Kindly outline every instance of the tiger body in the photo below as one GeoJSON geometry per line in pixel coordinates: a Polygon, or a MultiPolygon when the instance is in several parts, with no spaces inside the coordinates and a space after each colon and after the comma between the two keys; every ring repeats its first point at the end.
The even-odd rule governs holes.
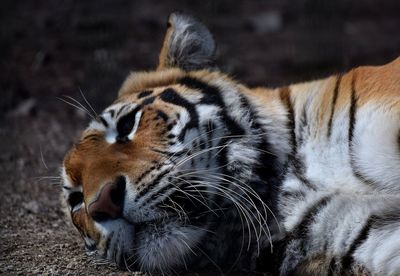
{"type": "Polygon", "coordinates": [[[400,59],[379,67],[360,67],[349,72],[321,80],[274,89],[260,88],[250,89],[210,66],[215,46],[207,29],[198,21],[185,15],[172,14],[157,71],[131,74],[120,89],[118,99],[90,124],[79,141],[66,156],[63,167],[64,193],[73,222],[83,236],[87,250],[115,262],[123,268],[166,273],[195,272],[213,269],[218,273],[249,273],[255,271],[268,271],[273,274],[332,275],[354,274],[395,275],[400,272],[400,222],[400,59]]]}
{"type": "MultiPolygon", "coordinates": [[[[400,101],[399,88],[400,58],[391,63],[378,67],[360,67],[345,74],[331,77],[323,80],[291,86],[275,90],[275,101],[279,102],[287,119],[290,133],[284,143],[291,146],[287,156],[289,163],[285,169],[287,173],[281,185],[279,210],[287,237],[287,245],[281,273],[294,272],[301,274],[323,275],[329,273],[341,275],[345,273],[353,274],[365,268],[373,274],[386,275],[395,275],[399,273],[399,244],[396,237],[400,234],[399,209],[400,161],[399,157],[400,101]]],[[[267,102],[271,103],[273,99],[267,99],[262,105],[267,102]]],[[[273,129],[268,129],[265,133],[271,133],[273,129]]],[[[271,118],[267,113],[264,118],[271,118]]]]}

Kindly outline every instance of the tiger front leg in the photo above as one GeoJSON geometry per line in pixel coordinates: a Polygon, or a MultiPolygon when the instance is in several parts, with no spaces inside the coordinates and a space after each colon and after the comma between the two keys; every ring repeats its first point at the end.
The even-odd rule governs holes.
{"type": "Polygon", "coordinates": [[[396,195],[368,194],[369,195],[314,192],[304,197],[298,195],[287,201],[283,207],[286,212],[284,222],[285,230],[287,231],[285,252],[280,270],[281,275],[400,275],[400,196],[396,195]]]}

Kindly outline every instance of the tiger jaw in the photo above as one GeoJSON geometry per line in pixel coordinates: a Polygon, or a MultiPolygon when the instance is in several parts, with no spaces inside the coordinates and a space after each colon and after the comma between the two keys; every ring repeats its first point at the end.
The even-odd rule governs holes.
{"type": "MultiPolygon", "coordinates": [[[[180,165],[164,164],[158,168],[158,174],[149,174],[142,179],[149,184],[136,188],[129,176],[121,176],[116,178],[116,183],[121,183],[125,188],[121,217],[114,216],[108,203],[104,206],[109,209],[104,216],[93,214],[93,208],[96,203],[101,202],[102,193],[106,191],[109,184],[104,185],[97,194],[97,197],[85,206],[83,203],[78,210],[72,209],[71,214],[74,222],[78,229],[85,228],[98,233],[95,235],[83,236],[88,252],[94,252],[99,256],[113,261],[125,269],[141,269],[147,271],[165,271],[183,262],[188,255],[193,254],[190,248],[195,248],[207,229],[206,223],[207,215],[202,215],[208,207],[206,201],[202,202],[199,206],[190,208],[190,212],[183,213],[179,206],[190,205],[189,203],[177,203],[178,199],[164,204],[166,198],[176,191],[175,187],[181,186],[186,183],[181,179],[180,183],[174,183],[170,189],[165,190],[166,185],[171,184],[171,179],[177,176],[181,172],[186,172],[191,169],[197,171],[191,165],[190,159],[184,154],[184,160],[179,159],[175,162],[180,165]],[[86,220],[86,226],[76,222],[77,217],[79,221],[86,220]],[[170,252],[170,258],[165,257],[165,252],[170,252]],[[163,208],[157,207],[157,203],[162,203],[163,208]],[[88,213],[92,216],[93,220],[89,219],[88,213]]],[[[193,135],[188,135],[185,140],[187,144],[199,135],[189,132],[193,135]]],[[[206,168],[204,161],[195,163],[200,171],[206,168]]],[[[104,212],[103,207],[99,207],[98,212],[104,212]]],[[[201,154],[197,156],[194,151],[193,156],[204,157],[201,154]]],[[[216,161],[209,160],[208,164],[212,164],[216,161]]],[[[69,176],[64,175],[67,181],[69,176]]],[[[182,193],[181,198],[186,197],[182,193]]],[[[192,197],[196,196],[196,192],[192,197]]]]}
{"type": "Polygon", "coordinates": [[[175,218],[166,218],[150,221],[144,223],[132,224],[123,219],[109,223],[99,225],[99,230],[103,233],[103,238],[99,245],[97,254],[116,263],[121,269],[152,271],[166,271],[182,262],[188,256],[188,247],[194,247],[198,242],[203,234],[194,227],[185,226],[175,218]]]}
{"type": "MultiPolygon", "coordinates": [[[[198,215],[192,218],[187,217],[183,217],[179,214],[168,212],[164,210],[157,210],[140,208],[141,212],[138,212],[138,206],[126,196],[124,209],[120,218],[113,220],[107,220],[95,222],[95,226],[101,237],[97,242],[97,246],[93,246],[91,250],[87,250],[88,254],[93,254],[110,260],[116,263],[121,269],[152,271],[166,271],[186,261],[187,256],[191,253],[190,248],[195,248],[204,234],[204,230],[199,232],[199,218],[204,218],[204,216],[198,215]],[[197,226],[191,224],[193,221],[197,226]]],[[[89,237],[85,237],[85,243],[95,243],[89,237]]]]}

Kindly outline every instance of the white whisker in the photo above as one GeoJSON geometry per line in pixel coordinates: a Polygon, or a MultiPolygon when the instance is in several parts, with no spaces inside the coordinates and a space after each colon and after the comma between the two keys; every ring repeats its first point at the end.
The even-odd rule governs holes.
{"type": "Polygon", "coordinates": [[[79,90],[80,92],[82,97],[86,103],[93,112],[96,118],[98,117],[98,114],[97,113],[89,102],[86,98],[83,92],[79,86],[79,90]]]}

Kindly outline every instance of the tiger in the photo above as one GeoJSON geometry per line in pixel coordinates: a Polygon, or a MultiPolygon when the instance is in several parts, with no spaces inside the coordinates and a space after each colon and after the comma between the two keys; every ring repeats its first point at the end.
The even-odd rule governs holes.
{"type": "Polygon", "coordinates": [[[168,20],[166,33],[156,70],[130,73],[119,90],[117,99],[92,121],[66,155],[62,164],[63,196],[67,211],[83,239],[87,254],[114,262],[120,269],[156,274],[204,273],[208,275],[249,275],[255,273],[267,273],[271,275],[400,275],[400,58],[382,66],[363,66],[322,79],[275,88],[260,87],[249,88],[221,71],[216,64],[216,44],[210,31],[199,19],[184,13],[172,13],[168,20]]]}

